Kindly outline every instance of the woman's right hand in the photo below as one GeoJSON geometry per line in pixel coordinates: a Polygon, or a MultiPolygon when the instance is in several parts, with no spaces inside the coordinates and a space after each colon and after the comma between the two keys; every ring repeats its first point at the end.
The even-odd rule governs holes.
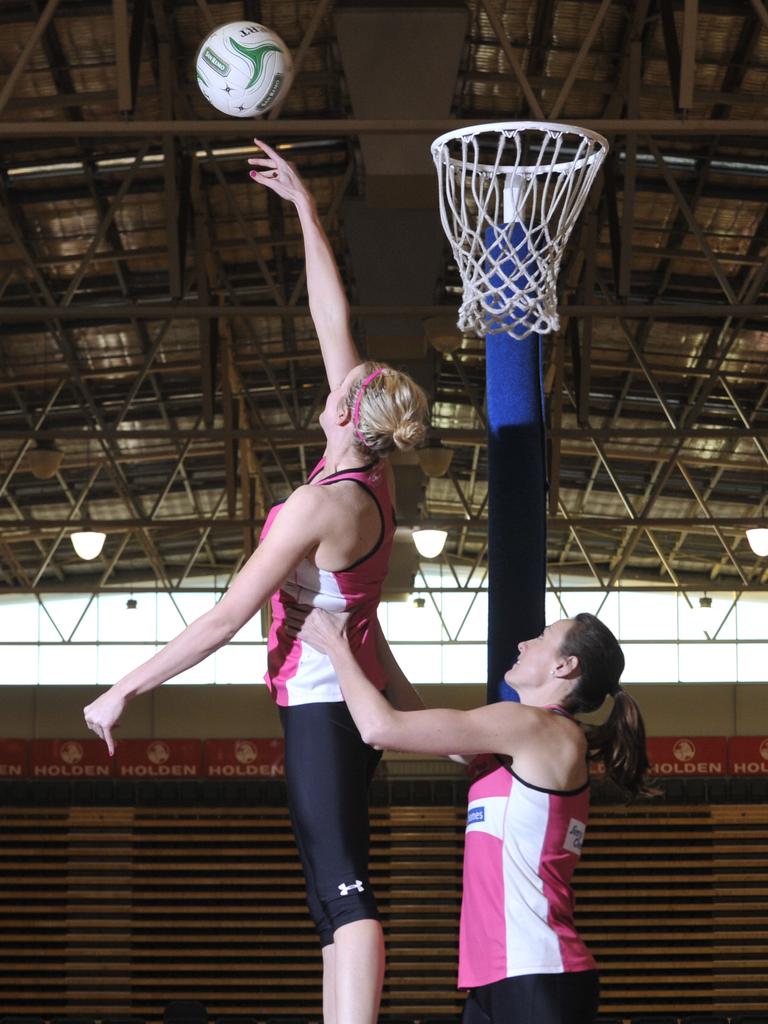
{"type": "Polygon", "coordinates": [[[307,614],[298,610],[289,609],[286,616],[289,632],[308,644],[319,652],[330,655],[333,649],[342,644],[348,644],[347,627],[350,613],[330,613],[315,607],[307,614]]]}
{"type": "Polygon", "coordinates": [[[254,143],[263,150],[266,156],[249,158],[248,163],[257,166],[258,170],[251,170],[248,175],[255,181],[266,186],[283,198],[295,203],[308,198],[310,194],[295,166],[282,158],[276,151],[259,139],[253,139],[254,143]]]}
{"type": "Polygon", "coordinates": [[[84,714],[86,725],[101,739],[105,741],[110,756],[114,756],[115,746],[112,732],[126,705],[126,700],[113,687],[84,708],[84,714]]]}

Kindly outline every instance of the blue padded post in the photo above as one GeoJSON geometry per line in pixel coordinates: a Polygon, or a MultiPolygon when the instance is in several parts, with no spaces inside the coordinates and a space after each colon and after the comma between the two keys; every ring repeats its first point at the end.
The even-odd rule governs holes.
{"type": "MultiPolygon", "coordinates": [[[[488,623],[488,702],[517,698],[513,690],[503,682],[503,676],[518,656],[518,642],[539,635],[545,624],[544,616],[546,575],[546,449],[540,337],[534,334],[520,341],[503,332],[486,335],[486,378],[488,429],[488,470],[489,488],[488,511],[489,614],[488,623]]],[[[512,236],[512,245],[516,244],[516,230],[512,236]]],[[[493,234],[486,240],[493,245],[493,234]]]]}

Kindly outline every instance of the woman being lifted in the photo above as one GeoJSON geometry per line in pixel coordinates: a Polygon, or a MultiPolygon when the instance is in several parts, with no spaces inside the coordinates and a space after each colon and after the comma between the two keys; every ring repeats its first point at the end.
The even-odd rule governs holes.
{"type": "Polygon", "coordinates": [[[265,155],[250,159],[252,180],[294,204],[303,233],[310,307],[331,391],[319,419],[326,441],[325,453],[305,484],[269,512],[258,547],[216,607],[199,618],[152,658],[129,673],[85,709],[86,723],[114,750],[112,731],[127,701],[186,670],[228,642],[271,596],[273,620],[269,638],[267,683],[278,706],[285,736],[287,785],[292,821],[306,880],[309,906],[321,941],[324,967],[323,996],[325,1024],[374,1024],[377,1018],[384,966],[382,929],[368,874],[368,787],[380,754],[362,740],[347,709],[331,660],[285,632],[286,610],[318,608],[349,613],[355,652],[370,679],[400,708],[419,707],[420,701],[398,673],[389,673],[389,652],[380,634],[376,614],[394,536],[393,475],[386,456],[394,450],[411,448],[425,437],[426,395],[408,376],[384,365],[361,361],[351,333],[348,305],[331,249],[310,194],[296,169],[265,143],[254,140],[265,155]]]}

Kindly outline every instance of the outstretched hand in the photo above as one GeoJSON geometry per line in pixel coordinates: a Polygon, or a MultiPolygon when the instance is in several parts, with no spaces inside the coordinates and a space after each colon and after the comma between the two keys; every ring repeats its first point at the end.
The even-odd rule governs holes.
{"type": "Polygon", "coordinates": [[[314,608],[308,613],[295,609],[288,608],[286,616],[286,621],[289,633],[308,643],[313,648],[325,654],[330,654],[333,648],[340,643],[346,643],[349,613],[330,613],[318,608],[314,608]]]}
{"type": "Polygon", "coordinates": [[[101,739],[105,741],[110,756],[114,756],[115,748],[115,743],[112,732],[125,707],[126,702],[124,698],[117,694],[112,689],[103,694],[83,709],[86,725],[101,739]]]}
{"type": "Polygon", "coordinates": [[[249,158],[248,163],[259,168],[250,171],[249,176],[255,181],[266,186],[283,198],[296,203],[301,199],[308,197],[309,193],[300,175],[295,166],[282,158],[275,150],[259,139],[253,139],[254,143],[263,150],[266,156],[249,158]]]}

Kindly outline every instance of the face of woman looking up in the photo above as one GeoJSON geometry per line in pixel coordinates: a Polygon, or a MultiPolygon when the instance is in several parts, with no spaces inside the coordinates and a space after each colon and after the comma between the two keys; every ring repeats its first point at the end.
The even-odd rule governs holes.
{"type": "Polygon", "coordinates": [[[550,682],[554,674],[564,666],[565,659],[560,655],[560,649],[574,621],[570,619],[562,619],[546,627],[540,636],[521,642],[518,646],[519,655],[517,661],[505,675],[504,680],[517,691],[532,690],[550,682]]]}

